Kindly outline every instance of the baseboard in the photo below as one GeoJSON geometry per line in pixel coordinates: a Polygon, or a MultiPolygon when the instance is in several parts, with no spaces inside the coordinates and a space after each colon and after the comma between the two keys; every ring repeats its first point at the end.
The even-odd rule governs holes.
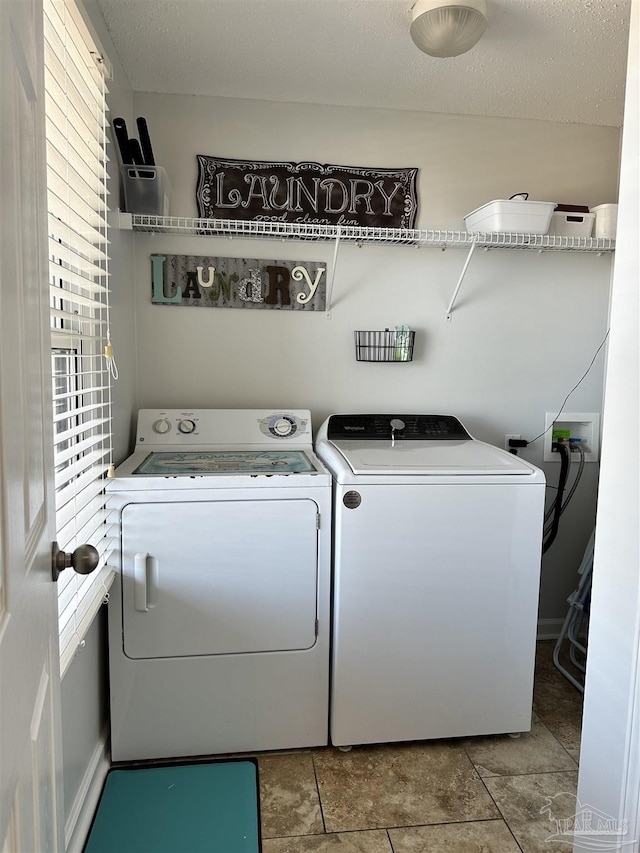
{"type": "Polygon", "coordinates": [[[564,622],[564,618],[558,618],[554,619],[539,619],[537,627],[537,640],[556,640],[559,636],[564,622]]]}
{"type": "Polygon", "coordinates": [[[102,791],[107,773],[110,768],[110,758],[108,746],[109,738],[109,728],[107,724],[104,729],[99,741],[96,745],[76,796],[68,815],[65,827],[65,833],[66,853],[82,853],[102,791]]]}

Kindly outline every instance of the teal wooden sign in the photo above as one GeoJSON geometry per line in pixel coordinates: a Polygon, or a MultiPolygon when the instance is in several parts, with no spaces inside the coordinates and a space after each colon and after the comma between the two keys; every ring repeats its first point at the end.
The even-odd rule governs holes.
{"type": "Polygon", "coordinates": [[[326,306],[326,264],[314,261],[292,261],[153,254],[151,258],[152,276],[152,303],[162,305],[219,308],[324,311],[326,306]]]}

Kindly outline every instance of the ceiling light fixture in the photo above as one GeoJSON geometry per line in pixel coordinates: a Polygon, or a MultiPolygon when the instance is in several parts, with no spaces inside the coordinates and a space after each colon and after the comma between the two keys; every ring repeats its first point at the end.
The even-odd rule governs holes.
{"type": "Polygon", "coordinates": [[[486,0],[418,0],[411,9],[412,20],[410,28],[411,38],[420,50],[434,57],[451,57],[460,55],[471,49],[480,39],[487,26],[486,9],[486,0]]]}

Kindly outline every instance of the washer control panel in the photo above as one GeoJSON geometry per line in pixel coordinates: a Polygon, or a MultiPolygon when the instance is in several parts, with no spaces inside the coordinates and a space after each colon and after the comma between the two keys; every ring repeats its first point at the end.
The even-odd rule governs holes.
{"type": "Polygon", "coordinates": [[[136,447],[190,448],[195,450],[199,448],[269,446],[284,444],[311,447],[312,441],[311,416],[309,410],[200,409],[188,410],[163,409],[141,409],[138,414],[136,447]]]}
{"type": "Polygon", "coordinates": [[[466,440],[472,438],[457,418],[449,415],[429,414],[357,414],[355,415],[332,415],[328,422],[327,435],[329,440],[345,439],[370,440],[402,439],[409,440],[466,440]]]}

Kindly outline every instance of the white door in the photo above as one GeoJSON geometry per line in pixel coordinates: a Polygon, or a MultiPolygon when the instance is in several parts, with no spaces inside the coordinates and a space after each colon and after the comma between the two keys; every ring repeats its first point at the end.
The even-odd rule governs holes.
{"type": "Polygon", "coordinates": [[[61,785],[60,686],[58,654],[56,586],[51,580],[51,543],[53,538],[52,461],[47,263],[42,20],[40,1],[0,0],[0,99],[1,117],[0,198],[2,217],[0,252],[0,687],[0,846],[3,852],[64,850],[61,785]]]}

